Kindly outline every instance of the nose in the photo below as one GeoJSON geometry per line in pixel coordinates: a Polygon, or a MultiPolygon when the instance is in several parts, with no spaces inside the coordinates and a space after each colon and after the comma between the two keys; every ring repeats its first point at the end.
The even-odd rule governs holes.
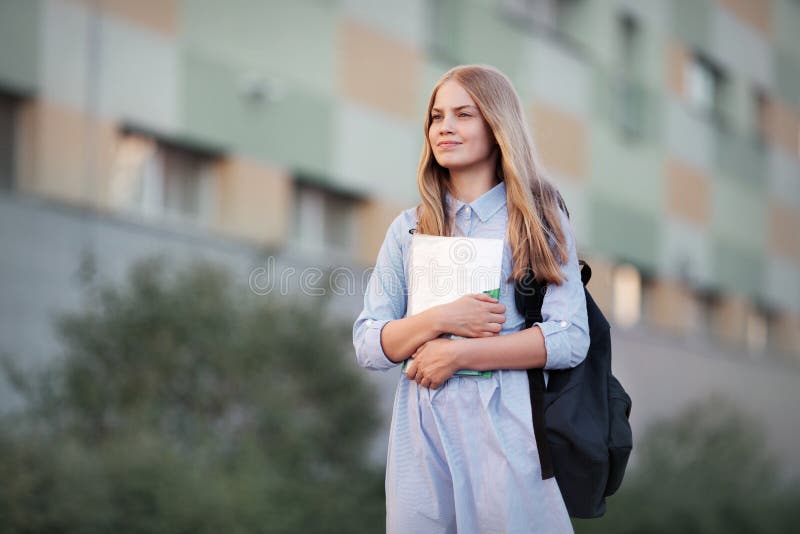
{"type": "Polygon", "coordinates": [[[440,132],[442,133],[449,132],[453,132],[455,118],[451,115],[446,115],[442,117],[440,125],[440,132]]]}

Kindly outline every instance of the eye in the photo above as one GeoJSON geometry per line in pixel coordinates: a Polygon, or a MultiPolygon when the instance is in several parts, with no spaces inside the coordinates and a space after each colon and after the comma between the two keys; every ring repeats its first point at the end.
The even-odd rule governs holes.
{"type": "Polygon", "coordinates": [[[437,114],[436,114],[431,116],[431,120],[437,120],[442,116],[437,114]]]}
{"type": "Polygon", "coordinates": [[[460,114],[459,115],[459,116],[464,117],[468,117],[472,116],[468,113],[462,113],[460,114]]]}

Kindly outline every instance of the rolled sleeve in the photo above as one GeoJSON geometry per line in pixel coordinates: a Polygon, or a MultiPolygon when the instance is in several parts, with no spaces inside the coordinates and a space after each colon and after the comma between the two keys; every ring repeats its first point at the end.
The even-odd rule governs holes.
{"type": "Polygon", "coordinates": [[[404,272],[403,253],[401,244],[403,221],[403,213],[393,221],[387,231],[386,236],[378,255],[375,268],[370,276],[364,296],[364,306],[353,327],[353,342],[358,363],[363,367],[374,370],[387,370],[400,364],[389,359],[381,344],[381,331],[388,322],[405,317],[406,307],[406,288],[404,272]]]}
{"type": "Polygon", "coordinates": [[[569,279],[560,285],[550,284],[547,288],[542,306],[542,322],[533,324],[539,326],[544,337],[547,356],[544,370],[564,369],[578,366],[586,357],[590,342],[585,294],[581,278],[577,255],[576,244],[570,222],[562,211],[561,220],[566,239],[567,249],[567,261],[560,266],[569,279]]]}
{"type": "Polygon", "coordinates": [[[399,364],[390,360],[383,349],[381,341],[381,333],[384,326],[388,324],[389,320],[379,320],[365,319],[361,325],[358,320],[354,326],[354,344],[358,363],[365,368],[376,370],[387,370],[399,364]]]}

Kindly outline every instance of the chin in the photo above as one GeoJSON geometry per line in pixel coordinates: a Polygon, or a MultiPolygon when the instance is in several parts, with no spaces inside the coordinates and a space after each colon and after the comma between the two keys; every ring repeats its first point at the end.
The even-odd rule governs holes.
{"type": "Polygon", "coordinates": [[[460,167],[459,162],[451,158],[440,158],[442,159],[437,159],[437,163],[438,162],[440,166],[450,169],[460,167]]]}

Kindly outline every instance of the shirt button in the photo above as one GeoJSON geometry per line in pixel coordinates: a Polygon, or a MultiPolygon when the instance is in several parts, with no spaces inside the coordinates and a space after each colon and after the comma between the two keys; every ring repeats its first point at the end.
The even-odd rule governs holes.
{"type": "Polygon", "coordinates": [[[562,321],[561,320],[560,325],[562,328],[567,327],[568,323],[566,321],[562,321]]]}

